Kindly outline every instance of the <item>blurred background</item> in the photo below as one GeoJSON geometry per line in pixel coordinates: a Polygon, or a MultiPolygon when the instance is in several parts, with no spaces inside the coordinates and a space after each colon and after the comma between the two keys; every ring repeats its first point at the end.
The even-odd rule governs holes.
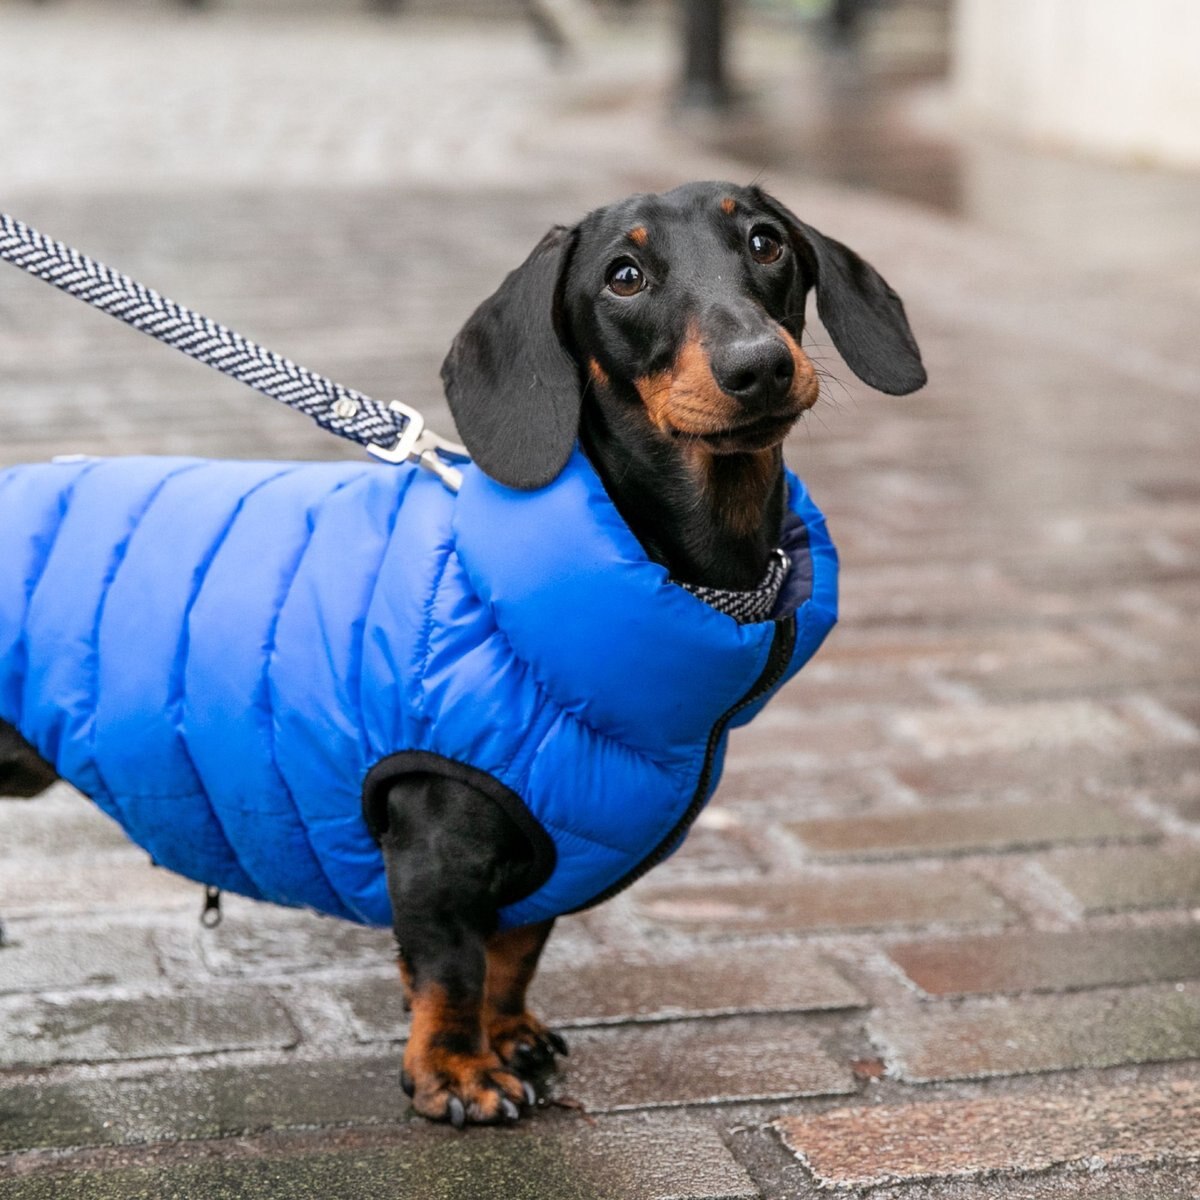
{"type": "MultiPolygon", "coordinates": [[[[721,174],[778,187],[829,182],[857,195],[876,193],[1010,237],[1054,263],[1086,270],[1101,286],[1107,271],[1161,272],[1200,288],[1200,82],[1195,60],[1200,18],[1187,0],[588,0],[43,0],[5,0],[0,9],[0,196],[20,216],[190,303],[367,392],[401,396],[443,417],[435,368],[454,328],[543,229],[633,190],[657,190],[701,174],[721,174]]],[[[176,383],[235,403],[181,417],[185,424],[268,422],[297,453],[315,447],[285,415],[255,416],[253,399],[122,333],[6,273],[0,281],[5,456],[37,454],[57,446],[57,415],[100,390],[119,401],[95,428],[71,422],[90,448],[119,449],[131,434],[202,452],[226,449],[178,423],[151,432],[144,408],[176,383]],[[52,384],[40,366],[51,349],[59,370],[52,384]]]]}

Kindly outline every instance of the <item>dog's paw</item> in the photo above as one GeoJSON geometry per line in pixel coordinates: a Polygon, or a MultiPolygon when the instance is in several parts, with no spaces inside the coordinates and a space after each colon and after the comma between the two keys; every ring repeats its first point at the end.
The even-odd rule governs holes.
{"type": "Polygon", "coordinates": [[[555,1068],[556,1056],[566,1056],[570,1053],[567,1044],[563,1038],[530,1013],[524,1012],[514,1016],[493,1014],[487,1024],[487,1032],[491,1049],[505,1065],[523,1077],[544,1075],[555,1068]]]}
{"type": "Polygon", "coordinates": [[[401,1078],[402,1087],[411,1099],[415,1110],[421,1115],[435,1121],[447,1121],[459,1129],[468,1123],[495,1124],[516,1121],[524,1110],[537,1102],[533,1088],[523,1081],[494,1054],[472,1055],[441,1053],[416,1061],[407,1056],[401,1078]]]}

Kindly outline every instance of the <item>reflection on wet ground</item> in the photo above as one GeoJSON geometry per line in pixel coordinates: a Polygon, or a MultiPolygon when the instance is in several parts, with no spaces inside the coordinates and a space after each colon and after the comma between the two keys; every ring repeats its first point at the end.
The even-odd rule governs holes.
{"type": "Polygon", "coordinates": [[[711,149],[733,156],[765,174],[798,174],[882,193],[960,217],[988,229],[1025,240],[1067,265],[1100,271],[1164,272],[1200,290],[1200,173],[1160,168],[1151,163],[1098,161],[1055,145],[1024,145],[959,118],[950,73],[952,28],[945,0],[917,0],[871,13],[858,44],[833,44],[816,26],[764,25],[760,14],[738,61],[739,76],[746,85],[739,109],[700,133],[711,149]],[[765,82],[756,62],[758,37],[769,37],[773,28],[778,39],[794,45],[794,65],[765,82]]]}

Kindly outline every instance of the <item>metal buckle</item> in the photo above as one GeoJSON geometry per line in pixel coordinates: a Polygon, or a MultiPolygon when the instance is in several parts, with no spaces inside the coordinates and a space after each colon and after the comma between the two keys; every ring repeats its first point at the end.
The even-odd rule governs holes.
{"type": "Polygon", "coordinates": [[[371,442],[366,451],[381,460],[395,465],[413,461],[437,476],[446,487],[457,493],[462,484],[462,472],[450,463],[470,461],[465,446],[446,439],[426,428],[424,417],[420,412],[398,401],[392,401],[388,407],[406,418],[406,424],[392,447],[383,447],[371,442]]]}

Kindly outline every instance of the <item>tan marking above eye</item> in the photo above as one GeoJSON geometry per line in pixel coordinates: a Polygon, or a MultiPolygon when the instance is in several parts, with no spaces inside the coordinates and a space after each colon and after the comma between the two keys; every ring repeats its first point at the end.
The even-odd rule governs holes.
{"type": "Polygon", "coordinates": [[[737,208],[737,203],[735,199],[731,197],[725,197],[720,202],[721,211],[727,215],[732,216],[735,212],[737,208]]]}
{"type": "Polygon", "coordinates": [[[645,245],[648,239],[648,230],[643,226],[639,226],[630,230],[626,235],[629,241],[640,247],[645,245]]]}

